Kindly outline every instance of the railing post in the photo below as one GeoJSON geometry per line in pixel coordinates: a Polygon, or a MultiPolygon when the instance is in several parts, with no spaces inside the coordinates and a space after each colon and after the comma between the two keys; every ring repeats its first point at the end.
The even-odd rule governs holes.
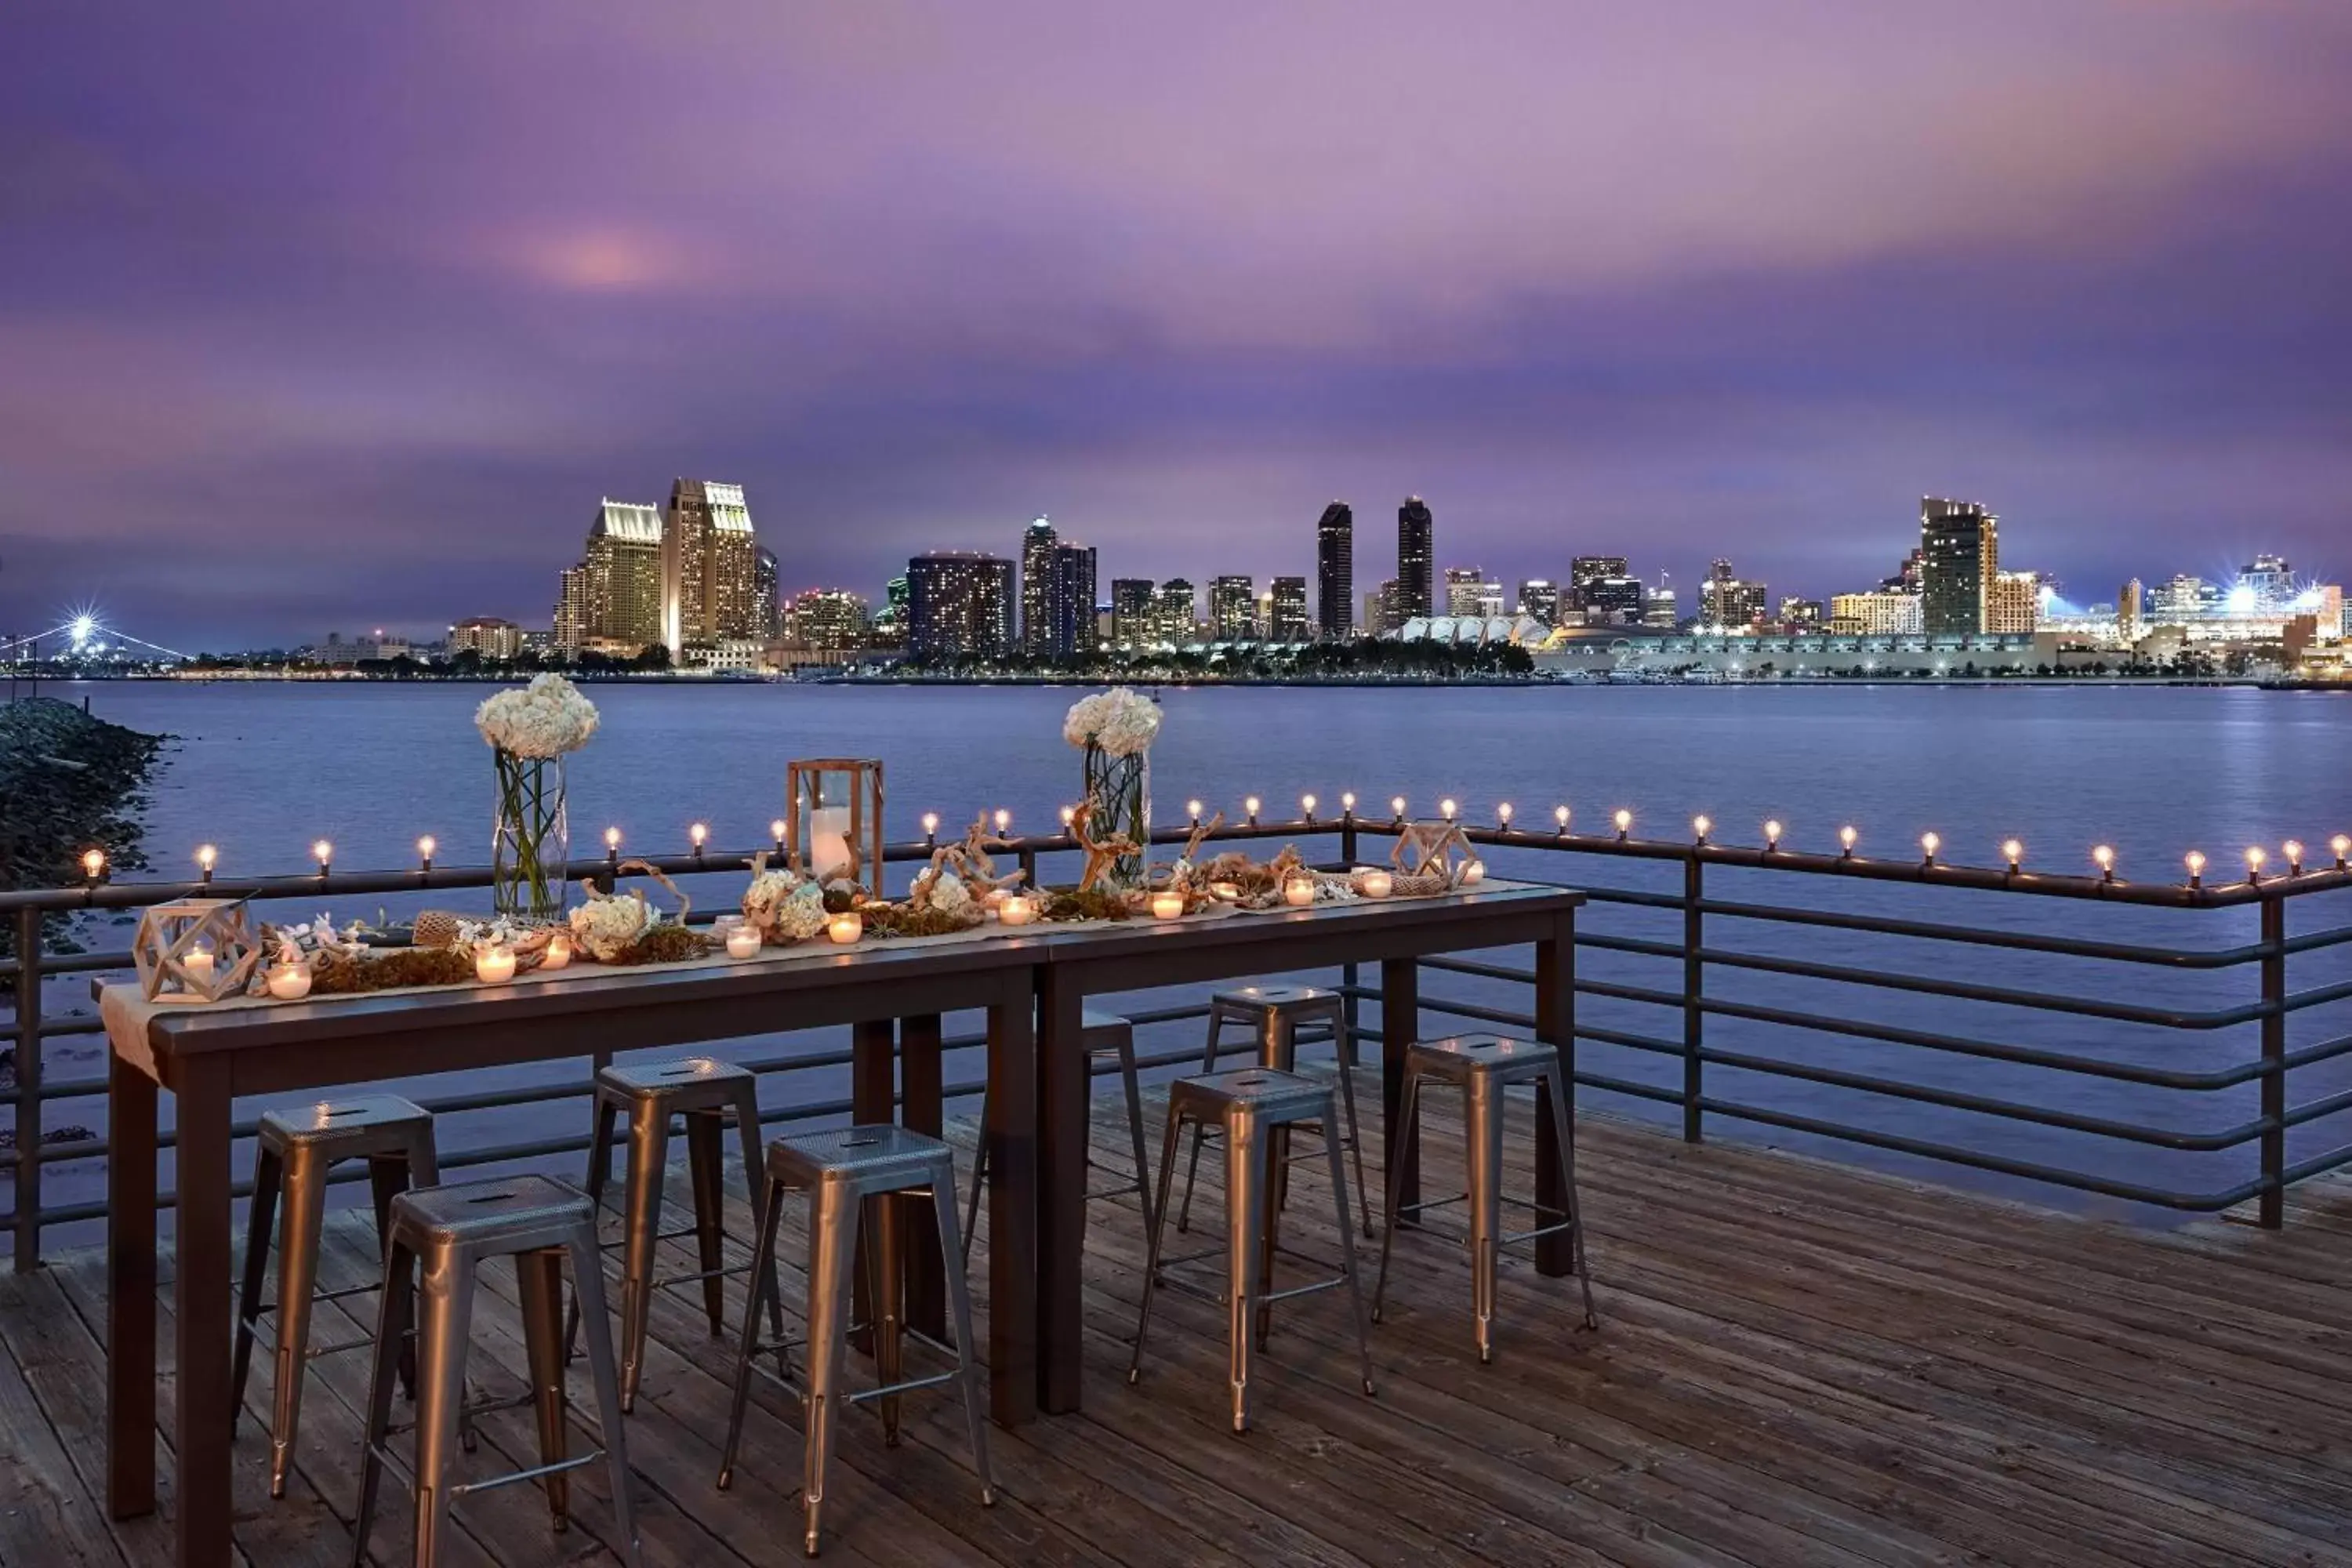
{"type": "Polygon", "coordinates": [[[16,1028],[15,1053],[16,1083],[14,1267],[21,1274],[39,1268],[42,1196],[42,1056],[41,956],[43,920],[39,908],[28,906],[19,910],[16,936],[17,968],[14,997],[16,1028]]]}
{"type": "Polygon", "coordinates": [[[1683,1128],[1685,1142],[1696,1143],[1703,1139],[1703,1063],[1701,1056],[1704,1015],[1701,1005],[1704,967],[1700,954],[1703,943],[1703,864],[1696,847],[1685,856],[1683,898],[1684,1007],[1683,1032],[1683,1128]]]}
{"type": "Polygon", "coordinates": [[[2266,1184],[2259,1199],[2259,1221],[2263,1229],[2284,1227],[2286,1089],[2284,1061],[2286,1051],[2286,1019],[2284,1008],[2286,994],[2285,898],[2273,895],[2261,902],[2261,989],[2264,1012],[2262,1022],[2261,1052],[2265,1071],[2261,1080],[2261,1117],[2266,1126],[2260,1142],[2261,1174],[2266,1184]]]}

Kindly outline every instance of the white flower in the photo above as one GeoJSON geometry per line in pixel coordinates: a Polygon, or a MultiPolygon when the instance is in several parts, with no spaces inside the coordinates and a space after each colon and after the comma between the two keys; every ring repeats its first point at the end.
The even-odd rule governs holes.
{"type": "Polygon", "coordinates": [[[969,887],[953,871],[942,871],[929,887],[929,900],[931,908],[946,914],[956,914],[970,909],[973,901],[969,887]]]}
{"type": "Polygon", "coordinates": [[[824,889],[812,880],[800,884],[776,905],[770,932],[782,942],[798,942],[809,940],[825,930],[828,919],[824,901],[824,889]]]}
{"type": "Polygon", "coordinates": [[[635,942],[655,922],[651,910],[641,896],[633,893],[625,896],[597,896],[569,912],[568,923],[576,942],[584,952],[598,961],[608,962],[635,942]]]}
{"type": "Polygon", "coordinates": [[[754,877],[743,896],[740,907],[747,921],[764,932],[774,927],[778,909],[802,884],[802,879],[787,869],[762,870],[754,877]]]}
{"type": "Polygon", "coordinates": [[[1093,745],[1111,756],[1127,757],[1147,751],[1155,738],[1161,721],[1161,710],[1150,699],[1123,686],[1080,700],[1066,714],[1064,732],[1066,743],[1080,750],[1093,745]]]}
{"type": "Polygon", "coordinates": [[[476,726],[489,745],[518,757],[541,761],[579,750],[593,736],[600,721],[596,709],[569,680],[554,673],[542,673],[525,687],[504,689],[486,700],[477,710],[476,726]]]}

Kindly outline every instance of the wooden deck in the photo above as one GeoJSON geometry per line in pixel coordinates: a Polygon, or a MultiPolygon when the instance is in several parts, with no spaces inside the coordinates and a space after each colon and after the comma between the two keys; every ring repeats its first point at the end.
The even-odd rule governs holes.
{"type": "MultiPolygon", "coordinates": [[[[951,1403],[914,1395],[909,1443],[887,1451],[869,1414],[845,1420],[824,1552],[831,1563],[1182,1565],[1216,1563],[2046,1564],[2050,1568],[2352,1563],[2352,1186],[2307,1190],[2280,1236],[2220,1224],[2159,1236],[1992,1204],[1728,1142],[1691,1149],[1655,1132],[1588,1119],[1579,1139],[1602,1330],[1576,1332],[1572,1286],[1509,1266],[1497,1365],[1481,1370],[1469,1348],[1464,1256],[1433,1231],[1400,1241],[1387,1321],[1372,1332],[1380,1397],[1358,1393],[1340,1295],[1310,1297],[1279,1309],[1253,1436],[1224,1431],[1223,1312],[1168,1293],[1142,1386],[1124,1384],[1141,1239],[1132,1206],[1097,1205],[1088,1281],[1086,1413],[992,1434],[1003,1500],[981,1509],[951,1403]]],[[[114,1525],[99,1503],[103,1258],[90,1250],[0,1285],[0,1564],[165,1564],[171,1540],[164,1518],[114,1525]]],[[[775,1390],[758,1387],[735,1490],[713,1490],[729,1356],[687,1294],[667,1294],[629,1439],[648,1568],[728,1568],[796,1556],[797,1414],[775,1390]]],[[[238,1543],[256,1568],[348,1563],[363,1356],[317,1363],[290,1497],[270,1504],[257,1420],[236,1444],[238,1543]]],[[[552,1535],[536,1488],[507,1488],[462,1501],[460,1565],[610,1563],[611,1514],[598,1468],[578,1474],[572,1531],[552,1535]]],[[[494,1269],[471,1358],[480,1393],[520,1386],[511,1273],[494,1269]]],[[[1336,1246],[1326,1189],[1302,1175],[1286,1238],[1308,1250],[1336,1246]]],[[[527,1411],[484,1422],[483,1468],[531,1462],[527,1411]]],[[[365,1279],[373,1232],[346,1215],[331,1226],[331,1274],[365,1279]]],[[[390,1488],[372,1560],[405,1563],[404,1494],[390,1488]]],[[[1454,1127],[1434,1115],[1425,1166],[1433,1184],[1460,1158],[1454,1127]]],[[[355,1335],[361,1325],[323,1307],[319,1336],[355,1335]]],[[[248,1409],[267,1410],[267,1364],[257,1366],[248,1409]]],[[[1116,1158],[1125,1130],[1102,1124],[1097,1148],[1116,1158]]],[[[787,1241],[787,1303],[802,1247],[787,1241]]]]}

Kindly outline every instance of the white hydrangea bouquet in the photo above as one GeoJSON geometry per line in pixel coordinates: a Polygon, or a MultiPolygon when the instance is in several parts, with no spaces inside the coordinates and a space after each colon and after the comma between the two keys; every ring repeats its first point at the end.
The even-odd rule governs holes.
{"type": "Polygon", "coordinates": [[[476,714],[476,726],[493,751],[499,788],[493,859],[495,907],[499,916],[543,922],[562,916],[567,892],[568,830],[563,759],[587,743],[601,721],[595,707],[565,678],[551,673],[538,675],[528,686],[501,690],[481,703],[476,714]]]}
{"type": "Polygon", "coordinates": [[[1085,798],[1093,804],[1090,824],[1107,834],[1121,834],[1140,847],[1120,857],[1110,868],[1110,882],[1121,889],[1136,889],[1148,884],[1150,827],[1150,751],[1161,725],[1162,710],[1148,697],[1124,686],[1084,698],[1068,709],[1064,726],[1065,741],[1083,752],[1085,798]]]}

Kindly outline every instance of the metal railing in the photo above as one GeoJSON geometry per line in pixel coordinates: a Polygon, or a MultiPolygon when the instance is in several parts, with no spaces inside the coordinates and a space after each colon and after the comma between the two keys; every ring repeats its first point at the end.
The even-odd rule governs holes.
{"type": "MultiPolygon", "coordinates": [[[[2352,890],[2341,859],[2224,883],[2162,884],[1785,850],[1496,826],[1465,827],[1497,874],[1575,884],[1591,898],[1577,938],[1575,1089],[1634,1108],[1663,1108],[1695,1142],[1717,1119],[2172,1211],[2211,1213],[2254,1202],[2263,1226],[2278,1226],[2294,1184],[2352,1162],[2352,1140],[2298,1152],[2290,1145],[2352,1110],[2352,1032],[2320,1031],[2352,998],[2352,924],[2289,935],[2290,903],[2352,890]],[[1998,918],[1921,918],[1944,900],[1998,900],[1998,918]],[[2182,944],[2169,922],[2233,925],[2221,943],[2182,944]],[[2290,961],[2321,972],[2316,983],[2290,990],[2290,961]],[[1772,888],[1769,898],[1726,896],[1726,883],[1772,888]],[[1955,1076],[1999,1072],[2008,1093],[1955,1076]],[[2199,1180],[2151,1180],[2187,1161],[2199,1180]],[[2320,1086],[2292,1105],[2289,1089],[2320,1086]]],[[[131,910],[188,895],[276,900],[483,889],[489,869],[425,866],[412,870],[165,883],[127,882],[0,895],[20,956],[0,963],[16,1009],[0,1041],[16,1048],[16,1083],[0,1093],[17,1128],[10,1228],[17,1268],[37,1267],[45,1228],[99,1218],[102,1203],[45,1204],[42,1174],[51,1163],[104,1158],[103,1138],[45,1143],[45,1107],[104,1097],[104,1075],[49,1082],[43,1072],[43,1043],[101,1032],[96,1016],[45,1017],[43,979],[127,969],[128,952],[45,953],[43,917],[85,910],[131,910]]],[[[1419,996],[1423,1016],[1528,1031],[1529,966],[1479,958],[1438,958],[1422,967],[1463,981],[1467,994],[1419,996]]],[[[1336,841],[1336,864],[1352,864],[1404,824],[1349,815],[1223,826],[1213,838],[1336,841]]],[[[585,1077],[423,1098],[435,1112],[478,1111],[584,1099],[585,1077]]],[[[587,1148],[584,1114],[578,1133],[483,1144],[445,1156],[446,1168],[553,1157],[587,1148]]],[[[641,858],[672,878],[734,871],[749,854],[714,850],[641,858]]],[[[845,1067],[849,1051],[786,1051],[746,1061],[763,1077],[845,1067]]],[[[1066,835],[1011,840],[1034,881],[1042,860],[1079,853],[1066,835]]],[[[772,1123],[845,1115],[847,1100],[830,1097],[768,1110],[772,1123]]],[[[1350,964],[1340,983],[1357,1015],[1381,993],[1350,964]]],[[[1203,1017],[1193,1003],[1129,1013],[1145,1026],[1203,1017]]],[[[926,839],[887,846],[894,865],[927,858],[926,839]]],[[[1191,1046],[1146,1056],[1146,1068],[1197,1060],[1191,1046]]],[[[618,858],[572,863],[574,875],[616,875],[618,858]]],[[[1182,843],[1186,827],[1158,830],[1155,843],[1182,843]]],[[[979,1093],[975,1081],[949,1085],[951,1099],[979,1093]]]]}

